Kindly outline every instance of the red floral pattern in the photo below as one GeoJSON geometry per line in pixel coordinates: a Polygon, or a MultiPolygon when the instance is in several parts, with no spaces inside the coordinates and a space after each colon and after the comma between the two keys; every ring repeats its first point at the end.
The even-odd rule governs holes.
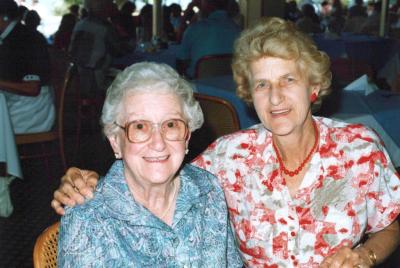
{"type": "Polygon", "coordinates": [[[315,117],[320,134],[320,144],[310,162],[308,170],[296,195],[292,198],[286,185],[285,178],[279,173],[279,164],[272,146],[272,137],[270,132],[260,125],[221,138],[214,143],[201,155],[193,163],[217,175],[224,189],[238,244],[246,265],[254,267],[318,267],[325,257],[334,253],[342,246],[355,246],[365,233],[376,232],[386,227],[396,218],[400,211],[400,181],[385,149],[375,132],[361,125],[350,125],[325,118],[315,117]]]}

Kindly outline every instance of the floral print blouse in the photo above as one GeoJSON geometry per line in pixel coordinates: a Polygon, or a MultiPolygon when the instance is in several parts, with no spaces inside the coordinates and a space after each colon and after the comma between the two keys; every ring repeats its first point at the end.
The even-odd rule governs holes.
{"type": "Polygon", "coordinates": [[[59,240],[58,267],[65,267],[195,267],[242,267],[242,262],[233,237],[223,192],[214,176],[206,171],[187,164],[180,173],[181,184],[176,203],[176,207],[172,227],[166,224],[141,205],[136,203],[128,187],[123,174],[123,161],[116,161],[104,178],[100,181],[93,198],[82,205],[66,209],[66,215],[62,217],[59,240]]]}
{"type": "Polygon", "coordinates": [[[291,197],[284,178],[279,170],[279,164],[272,145],[272,134],[261,125],[222,137],[215,142],[201,155],[195,159],[194,164],[204,168],[217,176],[224,190],[237,241],[245,264],[251,267],[318,267],[325,257],[333,253],[346,244],[351,247],[357,245],[365,233],[373,233],[383,229],[395,220],[400,210],[400,181],[384,147],[375,133],[362,125],[351,125],[325,118],[313,117],[320,132],[320,141],[317,151],[312,158],[304,178],[295,196],[291,197]]]}

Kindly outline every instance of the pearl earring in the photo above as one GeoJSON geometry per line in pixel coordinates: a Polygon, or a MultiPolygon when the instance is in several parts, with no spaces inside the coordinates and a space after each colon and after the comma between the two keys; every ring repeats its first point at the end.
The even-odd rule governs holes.
{"type": "Polygon", "coordinates": [[[187,155],[189,151],[188,147],[187,149],[186,147],[185,154],[187,155]]]}

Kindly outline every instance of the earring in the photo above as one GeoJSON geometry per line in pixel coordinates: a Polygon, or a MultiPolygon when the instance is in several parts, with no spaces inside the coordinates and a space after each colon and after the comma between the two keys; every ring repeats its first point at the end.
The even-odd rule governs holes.
{"type": "Polygon", "coordinates": [[[312,93],[312,96],[311,94],[310,99],[311,103],[314,103],[317,99],[318,95],[316,93],[312,93]]]}
{"type": "Polygon", "coordinates": [[[120,159],[120,157],[119,153],[114,153],[116,159],[120,159]]]}
{"type": "Polygon", "coordinates": [[[187,149],[186,147],[185,154],[187,155],[189,151],[188,147],[187,149]]]}

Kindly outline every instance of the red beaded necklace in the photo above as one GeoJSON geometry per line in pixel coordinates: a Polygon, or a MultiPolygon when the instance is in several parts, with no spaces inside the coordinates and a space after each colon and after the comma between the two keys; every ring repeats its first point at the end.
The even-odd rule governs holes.
{"type": "Polygon", "coordinates": [[[289,176],[292,177],[299,174],[299,173],[304,167],[306,163],[310,161],[311,157],[315,151],[317,147],[319,140],[319,132],[315,122],[313,120],[313,124],[315,135],[315,141],[313,146],[311,150],[308,154],[307,156],[301,164],[295,170],[291,171],[286,168],[275,144],[273,140],[272,144],[274,149],[277,156],[280,167],[280,171],[289,176]]]}

